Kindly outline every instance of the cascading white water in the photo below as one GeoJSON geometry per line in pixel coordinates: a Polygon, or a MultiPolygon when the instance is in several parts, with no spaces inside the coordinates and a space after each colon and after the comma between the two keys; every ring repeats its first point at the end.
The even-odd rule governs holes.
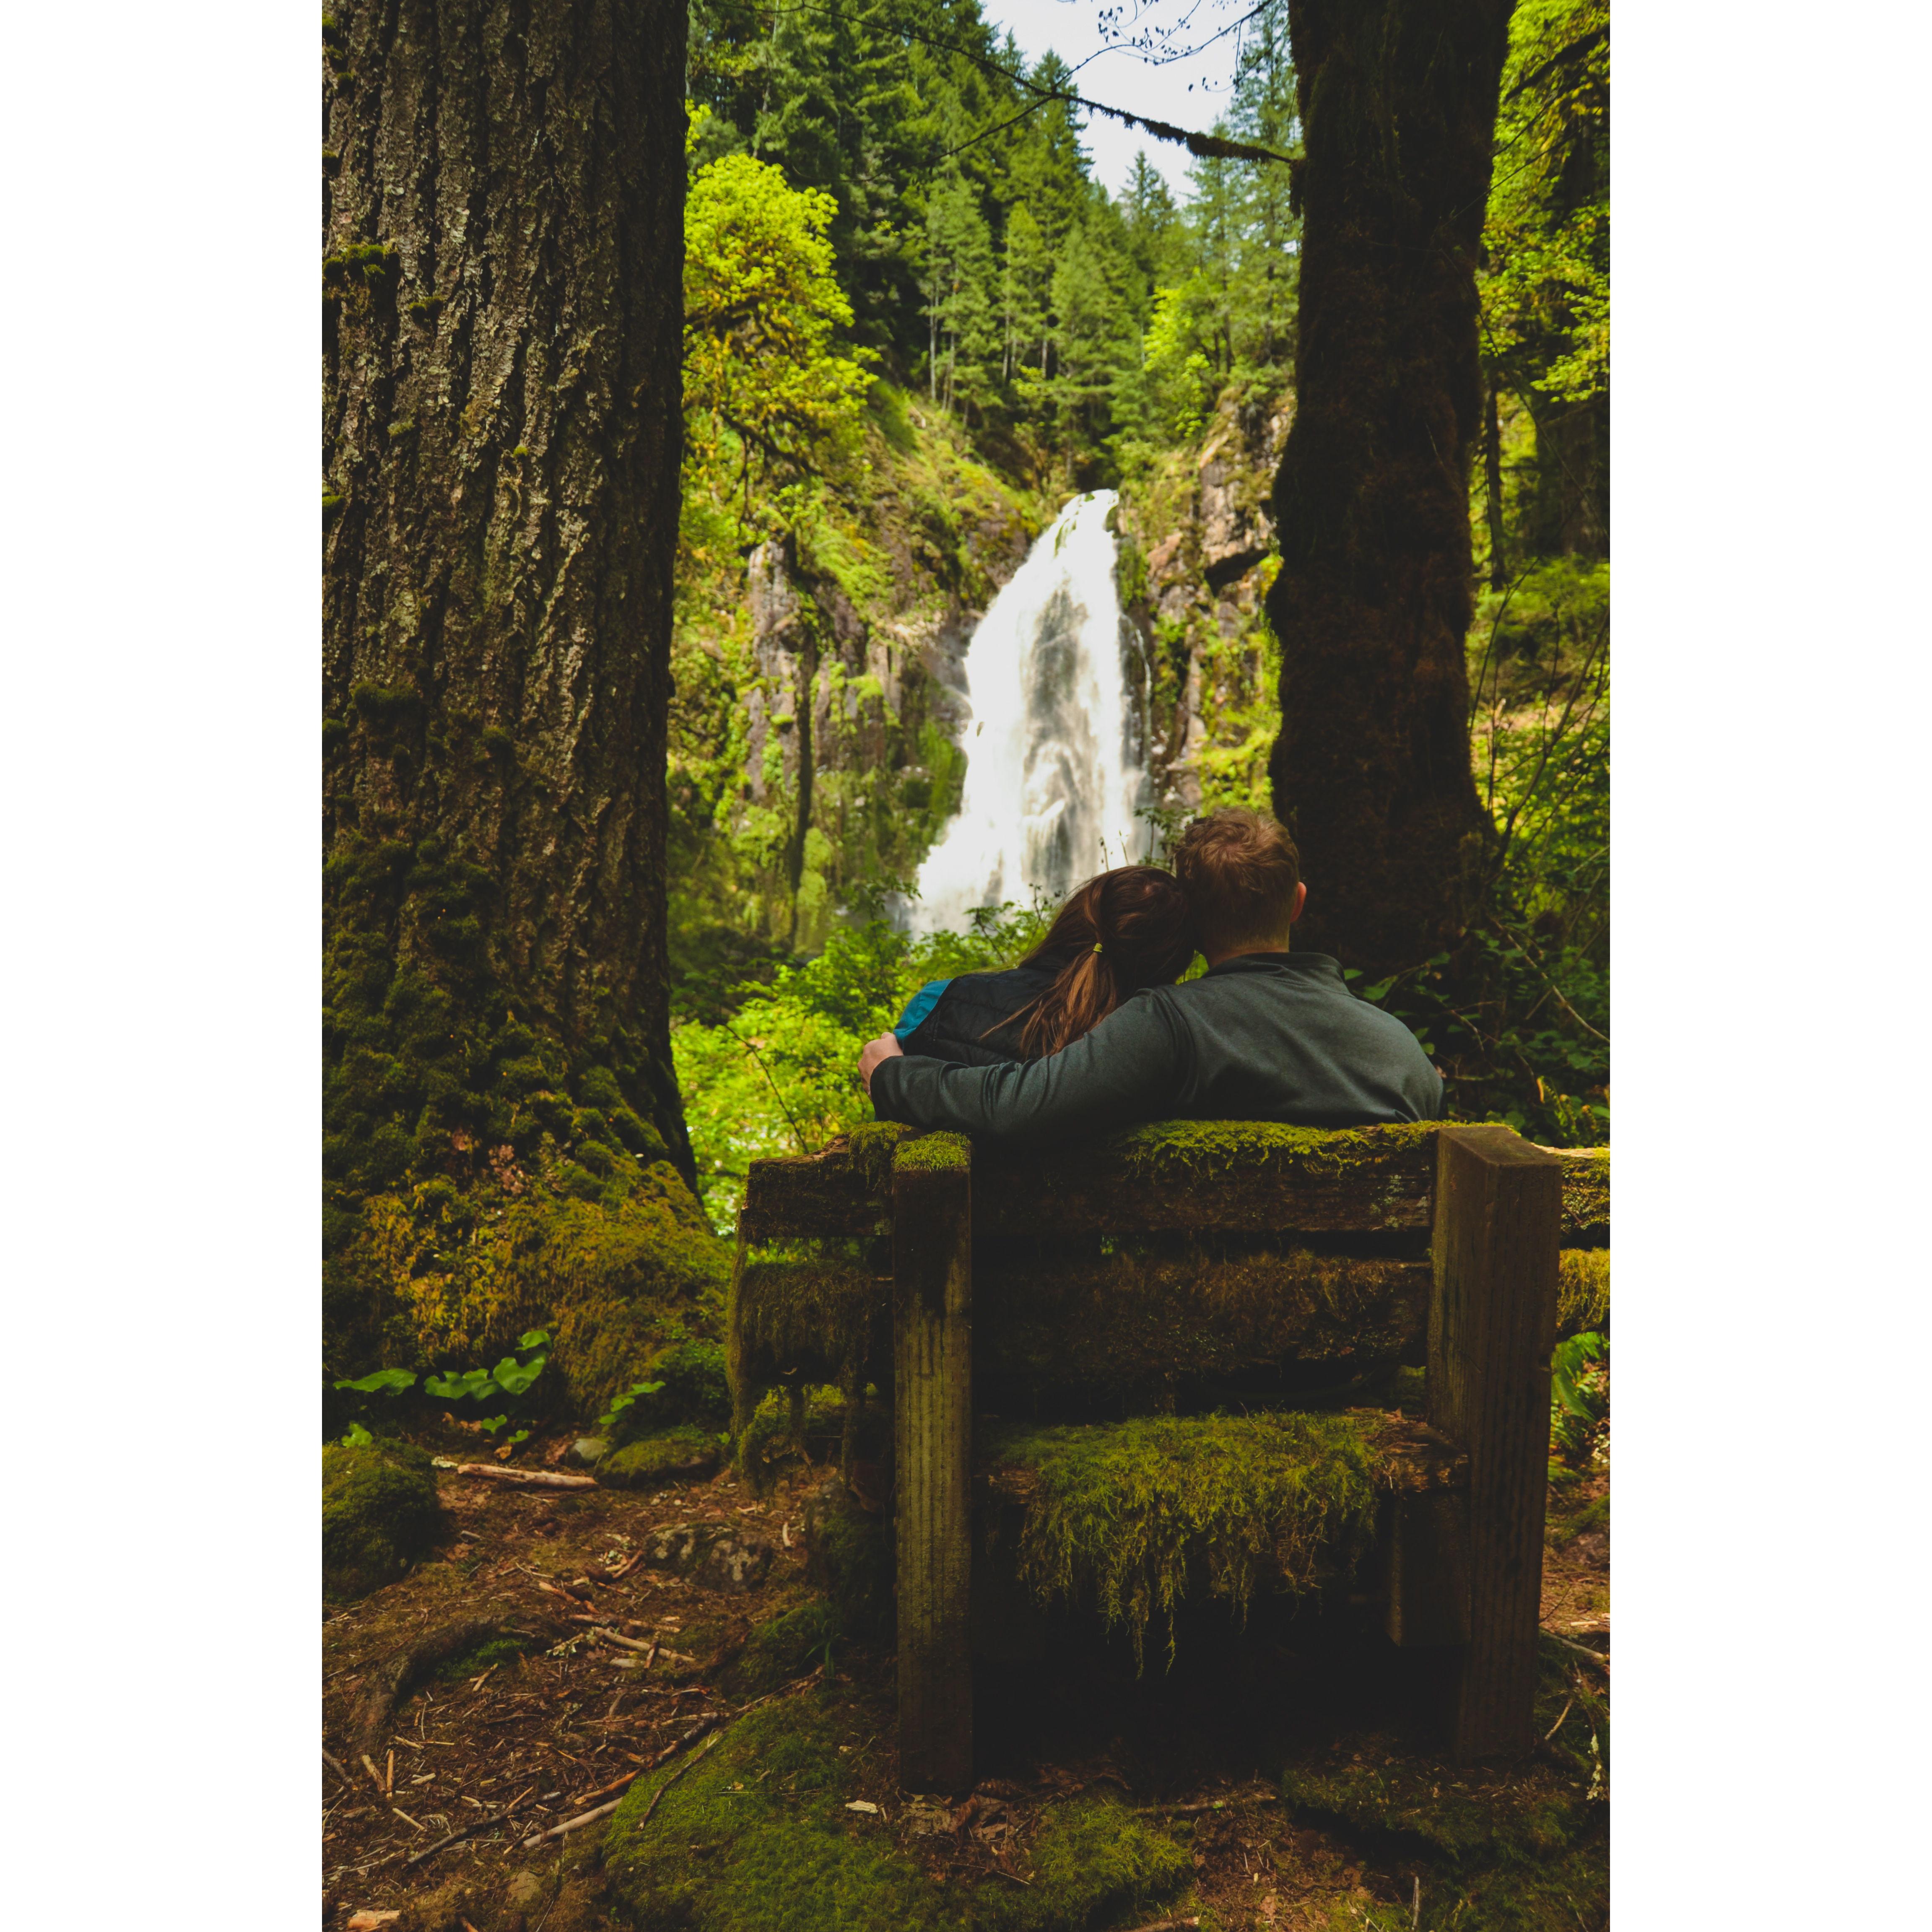
{"type": "Polygon", "coordinates": [[[918,896],[906,910],[914,931],[957,928],[974,908],[1061,894],[1098,871],[1146,856],[1150,833],[1136,815],[1146,788],[1126,660],[1133,642],[1120,612],[1115,580],[1116,541],[1106,526],[1116,493],[1102,490],[1069,501],[985,614],[970,639],[964,663],[971,713],[960,741],[968,758],[961,808],[918,872],[918,896]]]}

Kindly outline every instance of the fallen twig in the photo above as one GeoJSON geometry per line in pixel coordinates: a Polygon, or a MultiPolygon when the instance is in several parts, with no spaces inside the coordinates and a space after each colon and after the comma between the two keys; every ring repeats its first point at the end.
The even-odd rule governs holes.
{"type": "Polygon", "coordinates": [[[550,1828],[532,1834],[521,1842],[519,1850],[526,1850],[549,1838],[557,1838],[610,1815],[624,1802],[621,1797],[568,1820],[550,1828]]]}
{"type": "Polygon", "coordinates": [[[579,1490],[597,1486],[594,1478],[528,1468],[519,1468],[493,1463],[459,1463],[440,1457],[434,1459],[434,1466],[460,1476],[490,1479],[528,1487],[579,1490]]]}
{"type": "Polygon", "coordinates": [[[412,1867],[450,1846],[462,1841],[505,1820],[529,1793],[528,1789],[498,1812],[482,1815],[468,1825],[408,1856],[405,1864],[412,1867]]]}
{"type": "Polygon", "coordinates": [[[594,1626],[591,1634],[632,1652],[649,1653],[656,1648],[656,1644],[623,1636],[603,1623],[594,1626]]]}
{"type": "Polygon", "coordinates": [[[1544,1637],[1587,1660],[1608,1676],[1610,1667],[1610,1658],[1606,1655],[1546,1629],[1542,1633],[1544,1637]]]}
{"type": "Polygon", "coordinates": [[[1574,1704],[1575,1700],[1574,1696],[1566,1702],[1558,1717],[1544,1738],[1544,1742],[1546,1744],[1552,1740],[1562,1727],[1574,1704]]]}
{"type": "Polygon", "coordinates": [[[576,1804],[586,1805],[596,1801],[607,1798],[615,1793],[620,1796],[640,1777],[644,1774],[641,1761],[633,1759],[633,1763],[638,1767],[603,1786],[581,1794],[570,1802],[576,1804]]]}
{"type": "Polygon", "coordinates": [[[658,1787],[634,1829],[640,1833],[648,1823],[665,1792],[706,1756],[718,1742],[715,1736],[706,1743],[704,1749],[682,1766],[658,1787]]]}
{"type": "Polygon", "coordinates": [[[351,1775],[340,1762],[324,1749],[322,1752],[322,1756],[326,1764],[332,1769],[346,1782],[352,1784],[351,1775]]]}

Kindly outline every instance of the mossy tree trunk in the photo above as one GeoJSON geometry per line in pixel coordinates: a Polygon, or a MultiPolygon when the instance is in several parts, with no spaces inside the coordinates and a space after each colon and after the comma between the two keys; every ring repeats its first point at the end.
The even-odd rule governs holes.
{"type": "Polygon", "coordinates": [[[1484,216],[1510,0],[1291,0],[1290,23],[1306,145],[1298,179],[1303,220],[1295,416],[1274,492],[1282,565],[1267,603],[1282,649],[1282,728],[1270,763],[1275,807],[1300,842],[1310,896],[1299,941],[1375,970],[1413,964],[1453,939],[1467,921],[1486,829],[1471,775],[1465,639],[1473,604],[1468,477],[1484,415],[1474,271],[1484,216]]]}
{"type": "Polygon", "coordinates": [[[673,565],[679,514],[686,8],[682,0],[573,0],[533,9],[504,0],[338,0],[325,26],[324,339],[326,1073],[331,1204],[340,1225],[369,1195],[434,1176],[517,1192],[581,1156],[585,1195],[626,1156],[694,1174],[669,1053],[664,793],[673,565]]]}

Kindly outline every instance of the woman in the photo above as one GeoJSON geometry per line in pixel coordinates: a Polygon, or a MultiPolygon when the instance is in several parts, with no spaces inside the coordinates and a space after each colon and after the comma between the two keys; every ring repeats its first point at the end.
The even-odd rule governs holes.
{"type": "Polygon", "coordinates": [[[1048,1056],[1083,1036],[1135,992],[1178,980],[1196,950],[1192,925],[1181,890],[1171,872],[1143,864],[1116,868],[1092,879],[1069,896],[1042,942],[1018,965],[1004,971],[976,973],[927,983],[910,1000],[892,1032],[902,1052],[974,1066],[1048,1056]]]}

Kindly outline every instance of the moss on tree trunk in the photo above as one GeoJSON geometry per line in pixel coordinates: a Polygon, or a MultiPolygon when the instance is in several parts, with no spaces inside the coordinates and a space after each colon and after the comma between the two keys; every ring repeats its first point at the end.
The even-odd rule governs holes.
{"type": "Polygon", "coordinates": [[[1455,938],[1466,922],[1486,831],[1470,771],[1465,640],[1473,601],[1467,476],[1483,421],[1474,270],[1484,214],[1510,0],[1291,0],[1290,22],[1306,147],[1297,179],[1304,221],[1295,416],[1274,492],[1282,565],[1266,602],[1282,647],[1282,728],[1270,764],[1275,808],[1300,842],[1311,894],[1300,941],[1375,970],[1413,964],[1455,938]]]}
{"type": "MultiPolygon", "coordinates": [[[[446,1249],[460,1246],[509,1204],[577,1200],[614,1208],[644,1186],[682,1192],[694,1177],[668,1048],[664,783],[673,561],[678,524],[686,12],[680,0],[604,0],[534,11],[502,0],[343,0],[325,23],[324,343],[325,1090],[328,1247],[340,1254],[363,1238],[365,1204],[393,1197],[446,1249]]],[[[352,1293],[340,1282],[332,1305],[332,1353],[353,1355],[352,1293]]]]}

